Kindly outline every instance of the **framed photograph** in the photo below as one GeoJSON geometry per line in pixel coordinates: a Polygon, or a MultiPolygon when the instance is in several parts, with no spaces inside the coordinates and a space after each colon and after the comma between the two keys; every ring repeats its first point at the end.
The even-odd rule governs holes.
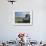
{"type": "Polygon", "coordinates": [[[16,11],[15,14],[15,23],[14,21],[15,25],[32,25],[33,19],[32,21],[33,18],[32,11],[16,11]]]}

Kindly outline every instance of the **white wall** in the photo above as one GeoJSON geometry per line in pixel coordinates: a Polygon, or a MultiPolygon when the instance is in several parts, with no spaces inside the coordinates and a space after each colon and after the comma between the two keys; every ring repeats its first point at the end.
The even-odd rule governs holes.
{"type": "Polygon", "coordinates": [[[46,1],[44,0],[16,0],[16,4],[15,2],[13,6],[11,3],[7,2],[7,0],[0,0],[0,40],[9,40],[13,39],[14,40],[17,36],[18,32],[26,32],[31,34],[31,38],[35,40],[39,40],[37,41],[44,40],[42,41],[46,40],[46,1]],[[13,20],[13,11],[18,11],[16,10],[21,10],[28,11],[33,10],[33,25],[31,26],[16,26],[12,23],[14,22],[10,20],[13,20]]]}

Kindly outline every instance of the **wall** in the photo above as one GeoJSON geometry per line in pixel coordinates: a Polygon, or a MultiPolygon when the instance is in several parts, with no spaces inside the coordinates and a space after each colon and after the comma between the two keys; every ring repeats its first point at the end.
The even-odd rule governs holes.
{"type": "Polygon", "coordinates": [[[46,33],[46,20],[45,22],[46,18],[46,12],[45,14],[46,10],[46,2],[45,4],[46,1],[44,0],[16,0],[16,4],[15,2],[13,6],[10,2],[9,2],[6,0],[0,0],[0,40],[9,40],[13,39],[14,40],[17,36],[18,32],[26,32],[30,34],[31,34],[31,38],[38,41],[43,40],[43,41],[46,40],[46,35],[45,37],[46,33]],[[13,12],[15,11],[19,11],[17,10],[21,10],[28,11],[33,10],[33,25],[31,26],[15,26],[12,20],[14,20],[13,17],[13,12]]]}

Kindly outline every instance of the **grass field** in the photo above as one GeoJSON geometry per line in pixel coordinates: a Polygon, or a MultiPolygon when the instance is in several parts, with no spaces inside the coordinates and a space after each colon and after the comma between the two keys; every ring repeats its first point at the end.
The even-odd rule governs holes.
{"type": "Polygon", "coordinates": [[[15,23],[23,23],[23,17],[15,17],[15,23]]]}
{"type": "Polygon", "coordinates": [[[29,19],[22,17],[15,17],[15,23],[30,23],[30,19],[29,19]]]}

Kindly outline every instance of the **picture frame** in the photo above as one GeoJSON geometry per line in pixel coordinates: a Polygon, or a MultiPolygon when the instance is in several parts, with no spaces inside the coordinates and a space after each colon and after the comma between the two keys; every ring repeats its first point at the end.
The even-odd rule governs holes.
{"type": "Polygon", "coordinates": [[[14,25],[21,26],[32,26],[33,22],[33,11],[32,10],[30,11],[15,11],[14,14],[14,25]]]}

